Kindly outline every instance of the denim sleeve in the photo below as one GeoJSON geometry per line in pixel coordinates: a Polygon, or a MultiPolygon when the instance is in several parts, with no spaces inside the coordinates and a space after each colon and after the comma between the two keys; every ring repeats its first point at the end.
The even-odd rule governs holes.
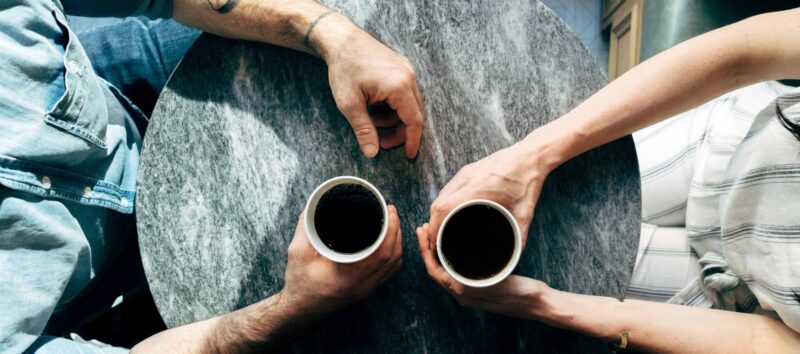
{"type": "Polygon", "coordinates": [[[172,17],[173,4],[172,0],[117,0],[113,1],[105,0],[61,0],[64,10],[67,14],[75,16],[98,17],[122,17],[145,16],[152,19],[172,17]]]}

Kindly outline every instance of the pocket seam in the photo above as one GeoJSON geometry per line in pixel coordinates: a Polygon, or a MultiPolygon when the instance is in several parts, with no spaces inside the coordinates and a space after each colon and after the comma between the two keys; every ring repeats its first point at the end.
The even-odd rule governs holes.
{"type": "Polygon", "coordinates": [[[81,65],[78,70],[74,70],[70,69],[69,60],[69,54],[73,51],[72,47],[74,44],[75,36],[68,27],[66,21],[58,10],[54,6],[50,11],[58,25],[67,37],[67,42],[64,48],[64,57],[62,61],[62,65],[64,69],[64,92],[50,110],[45,114],[44,118],[45,122],[63,130],[75,136],[86,140],[103,149],[107,148],[105,141],[93,133],[83,128],[77,123],[79,115],[83,112],[87,99],[86,88],[88,78],[85,64],[81,65]],[[75,101],[71,103],[67,101],[71,98],[75,101]]]}

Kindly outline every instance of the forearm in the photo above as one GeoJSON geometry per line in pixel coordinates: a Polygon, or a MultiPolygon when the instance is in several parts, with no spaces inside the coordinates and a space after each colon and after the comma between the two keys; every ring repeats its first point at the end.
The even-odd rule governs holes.
{"type": "Polygon", "coordinates": [[[173,16],[176,20],[189,26],[222,36],[227,37],[265,42],[318,55],[324,58],[331,53],[336,51],[340,45],[344,45],[353,35],[365,35],[362,31],[343,16],[314,1],[305,0],[174,0],[173,16]],[[314,31],[308,33],[313,23],[314,31]]]}
{"type": "Polygon", "coordinates": [[[798,10],[759,16],[707,33],[676,46],[638,65],[599,91],[563,117],[533,132],[522,142],[528,153],[540,159],[543,152],[545,161],[536,161],[553,168],[559,164],[586,151],[622,137],[647,126],[693,108],[734,89],[758,82],[772,79],[793,78],[800,76],[797,63],[800,53],[792,44],[794,40],[800,40],[800,31],[797,27],[798,10]]]}
{"type": "Polygon", "coordinates": [[[282,300],[281,292],[257,303],[228,314],[207,320],[189,324],[164,331],[149,338],[135,346],[132,351],[136,353],[178,352],[183,353],[252,353],[273,352],[285,346],[319,319],[317,316],[303,314],[302,309],[295,309],[282,300]]]}
{"type": "Polygon", "coordinates": [[[619,342],[622,332],[628,332],[628,347],[647,352],[670,353],[725,353],[742,352],[765,353],[785,353],[800,348],[800,336],[782,323],[766,316],[643,301],[629,300],[622,302],[613,298],[573,294],[550,289],[541,294],[538,306],[530,307],[529,317],[551,325],[579,332],[611,342],[619,342]]]}

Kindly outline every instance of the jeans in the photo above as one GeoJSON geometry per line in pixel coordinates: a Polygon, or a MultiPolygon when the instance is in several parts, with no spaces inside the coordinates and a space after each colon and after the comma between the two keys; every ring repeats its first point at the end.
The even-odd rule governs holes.
{"type": "Polygon", "coordinates": [[[70,23],[83,45],[98,75],[117,87],[145,113],[149,116],[161,91],[165,85],[172,71],[195,40],[200,35],[200,31],[186,27],[172,20],[150,20],[144,17],[120,19],[100,19],[77,17],[69,17],[70,23]]]}

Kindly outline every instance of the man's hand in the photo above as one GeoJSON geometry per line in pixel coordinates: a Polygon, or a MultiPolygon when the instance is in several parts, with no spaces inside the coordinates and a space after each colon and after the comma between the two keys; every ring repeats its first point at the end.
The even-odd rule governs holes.
{"type": "Polygon", "coordinates": [[[416,231],[420,250],[426,270],[431,278],[450,292],[461,305],[477,309],[514,317],[532,319],[537,309],[541,308],[541,297],[549,287],[545,283],[533,279],[515,275],[511,275],[501,282],[493,286],[485,288],[474,288],[463,285],[451,277],[436,259],[435,244],[430,237],[431,227],[426,223],[422,227],[418,227],[416,231]]]}
{"type": "Polygon", "coordinates": [[[352,264],[340,264],[331,261],[317,253],[307,238],[302,214],[298,223],[293,241],[289,246],[284,288],[281,292],[282,300],[293,308],[302,309],[315,316],[328,314],[365,297],[373,292],[375,288],[391,277],[402,266],[402,237],[399,219],[395,206],[389,205],[389,222],[386,239],[377,251],[366,259],[352,264]]]}
{"type": "Polygon", "coordinates": [[[398,215],[395,206],[389,206],[389,224],[386,237],[380,248],[367,259],[351,264],[337,264],[319,255],[308,240],[301,215],[288,251],[288,259],[284,288],[278,293],[268,298],[228,314],[170,329],[155,335],[133,347],[133,353],[183,352],[192,353],[258,353],[279,351],[312,325],[335,311],[369,295],[400,268],[402,263],[402,238],[398,215]]]}
{"type": "Polygon", "coordinates": [[[363,153],[370,158],[374,157],[380,148],[389,149],[404,144],[407,158],[415,158],[419,150],[423,125],[424,108],[413,67],[405,57],[387,47],[339,13],[311,0],[175,0],[173,7],[174,17],[184,24],[226,37],[262,41],[319,55],[328,65],[329,81],[336,104],[351,125],[363,153]],[[376,129],[394,127],[394,131],[380,140],[376,129]]]}
{"type": "Polygon", "coordinates": [[[423,102],[417,85],[415,71],[408,59],[384,45],[337,13],[332,13],[311,29],[313,32],[309,33],[309,42],[328,64],[329,82],[337,106],[349,122],[365,156],[372,158],[378,153],[379,148],[390,149],[404,144],[407,158],[416,158],[420,145],[423,123],[423,102]],[[393,132],[380,139],[376,128],[388,128],[394,127],[393,132]]]}
{"type": "Polygon", "coordinates": [[[483,159],[465,166],[455,175],[441,191],[431,206],[430,217],[430,233],[434,243],[444,219],[455,207],[464,202],[474,199],[485,199],[494,201],[507,208],[515,217],[520,227],[524,245],[527,239],[527,233],[544,180],[550,169],[531,162],[530,156],[526,154],[522,142],[518,144],[499,151],[483,159]]]}

